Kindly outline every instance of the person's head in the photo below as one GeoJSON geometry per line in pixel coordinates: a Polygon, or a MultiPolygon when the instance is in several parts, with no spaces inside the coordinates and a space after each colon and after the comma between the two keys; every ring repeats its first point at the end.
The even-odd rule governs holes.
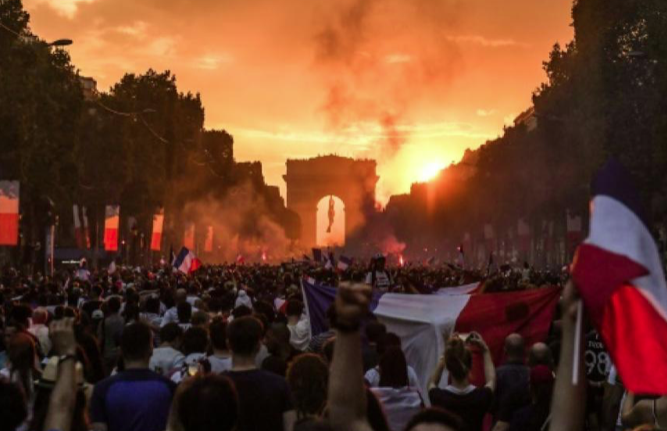
{"type": "Polygon", "coordinates": [[[385,350],[379,361],[380,377],[379,387],[385,387],[400,388],[408,386],[407,362],[404,354],[400,347],[392,346],[385,350]]]}
{"type": "Polygon", "coordinates": [[[44,325],[47,323],[48,319],[48,313],[47,309],[42,307],[38,307],[38,308],[34,310],[32,318],[33,320],[33,324],[38,325],[44,325]]]}
{"type": "Polygon", "coordinates": [[[147,313],[158,314],[159,314],[160,310],[160,301],[158,297],[154,296],[151,296],[146,300],[145,305],[145,309],[147,313]]]}
{"type": "Polygon", "coordinates": [[[464,341],[460,338],[455,336],[448,340],[445,350],[445,365],[451,376],[454,380],[460,382],[467,379],[472,365],[472,356],[470,352],[467,348],[464,341]]]}
{"type": "Polygon", "coordinates": [[[300,301],[296,299],[293,299],[288,301],[286,308],[286,313],[287,317],[300,318],[303,312],[304,308],[304,304],[300,301]]]}
{"type": "Polygon", "coordinates": [[[28,412],[24,392],[14,383],[0,378],[0,411],[3,412],[2,417],[2,421],[0,421],[0,431],[13,431],[19,427],[27,417],[28,412]]]}
{"type": "Polygon", "coordinates": [[[402,348],[402,343],[400,338],[397,334],[393,333],[385,333],[381,338],[377,346],[377,351],[381,356],[388,348],[395,347],[402,348]]]}
{"type": "Polygon", "coordinates": [[[182,426],[184,431],[230,431],[235,430],[239,415],[239,404],[236,391],[231,381],[226,377],[216,374],[198,375],[183,382],[176,394],[174,404],[177,408],[177,417],[182,426]]]}
{"type": "Polygon", "coordinates": [[[91,299],[99,299],[102,295],[103,292],[101,287],[99,285],[95,285],[91,288],[90,295],[91,299]]]}
{"type": "Polygon", "coordinates": [[[219,351],[223,351],[227,350],[227,324],[221,319],[214,319],[209,328],[209,333],[213,349],[219,351]]]}
{"type": "Polygon", "coordinates": [[[540,342],[534,344],[531,348],[529,353],[528,364],[530,367],[534,367],[538,365],[544,365],[550,368],[554,367],[553,356],[551,350],[547,344],[540,342]]]}
{"type": "Polygon", "coordinates": [[[289,329],[286,324],[282,323],[275,323],[270,326],[268,331],[266,333],[265,342],[266,346],[270,353],[277,355],[282,348],[289,346],[290,338],[291,334],[289,329]]]}
{"type": "Polygon", "coordinates": [[[177,305],[179,304],[187,301],[187,293],[186,289],[177,289],[175,295],[175,302],[177,305]]]}
{"type": "Polygon", "coordinates": [[[139,306],[135,303],[127,303],[123,312],[123,317],[126,323],[134,322],[139,320],[140,314],[140,310],[139,306]]]}
{"type": "Polygon", "coordinates": [[[198,326],[205,327],[209,326],[210,318],[209,314],[204,311],[200,310],[198,310],[193,313],[192,314],[191,322],[193,326],[198,326]]]}
{"type": "Polygon", "coordinates": [[[312,354],[304,354],[296,358],[290,365],[287,371],[287,379],[293,400],[297,413],[300,417],[320,416],[326,404],[327,396],[328,368],[324,362],[318,355],[312,354]]]}
{"type": "Polygon", "coordinates": [[[187,302],[182,302],[177,305],[177,312],[179,323],[183,324],[187,324],[191,322],[192,314],[192,306],[187,302]]]}
{"type": "Polygon", "coordinates": [[[463,423],[459,417],[443,409],[434,407],[423,410],[411,418],[404,431],[461,431],[463,428],[463,423]]]}
{"type": "Polygon", "coordinates": [[[149,326],[142,322],[137,322],[126,326],[123,331],[121,338],[121,346],[122,357],[126,365],[131,362],[149,362],[153,349],[152,350],[153,339],[151,330],[149,326]]]}
{"type": "Polygon", "coordinates": [[[161,343],[167,343],[173,346],[175,346],[180,343],[183,332],[182,328],[175,322],[171,322],[162,327],[159,334],[161,343]]]}
{"type": "Polygon", "coordinates": [[[375,261],[375,269],[378,271],[382,271],[385,269],[386,263],[386,259],[384,255],[380,254],[376,256],[375,261]]]}
{"type": "Polygon", "coordinates": [[[202,327],[197,327],[194,326],[184,331],[182,349],[185,356],[193,353],[206,353],[209,344],[208,335],[208,331],[202,327]]]}
{"type": "Polygon", "coordinates": [[[518,361],[523,362],[525,359],[525,345],[523,337],[519,334],[513,333],[506,337],[504,349],[507,362],[508,361],[518,361]]]}
{"type": "Polygon", "coordinates": [[[385,325],[377,321],[369,321],[366,326],[365,331],[366,337],[369,343],[378,344],[387,331],[385,325]]]}
{"type": "Polygon", "coordinates": [[[233,355],[241,357],[254,357],[258,353],[263,330],[260,321],[253,317],[249,316],[245,316],[234,320],[230,323],[227,329],[228,343],[233,355]]]}
{"type": "Polygon", "coordinates": [[[119,312],[121,307],[121,301],[119,297],[113,296],[107,301],[107,307],[109,314],[115,314],[119,312]]]}

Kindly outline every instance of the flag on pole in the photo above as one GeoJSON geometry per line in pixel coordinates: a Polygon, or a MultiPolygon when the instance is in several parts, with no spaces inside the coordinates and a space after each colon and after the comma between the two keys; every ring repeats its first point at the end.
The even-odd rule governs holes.
{"type": "Polygon", "coordinates": [[[352,259],[349,258],[341,255],[339,259],[338,258],[337,266],[338,270],[342,271],[346,271],[352,264],[353,263],[352,259]]]}
{"type": "Polygon", "coordinates": [[[201,262],[192,251],[185,247],[182,247],[173,264],[173,267],[182,273],[189,274],[197,270],[201,266],[201,262]]]}
{"type": "Polygon", "coordinates": [[[108,274],[110,274],[110,275],[115,273],[117,269],[115,260],[112,260],[112,261],[108,267],[108,274]]]}
{"type": "Polygon", "coordinates": [[[104,243],[105,250],[112,252],[118,251],[118,239],[120,216],[120,207],[117,205],[107,205],[105,211],[105,220],[104,243]]]}
{"type": "Polygon", "coordinates": [[[87,210],[86,206],[82,207],[82,219],[83,231],[84,245],[86,249],[90,249],[91,245],[89,227],[87,211],[87,210]]]}
{"type": "Polygon", "coordinates": [[[83,232],[81,220],[80,218],[79,207],[76,203],[73,206],[73,217],[74,225],[75,241],[78,248],[83,248],[83,232]]]}
{"type": "Polygon", "coordinates": [[[151,240],[151,251],[161,251],[161,243],[164,221],[164,210],[159,210],[153,217],[153,222],[151,240]]]}
{"type": "Polygon", "coordinates": [[[243,255],[241,254],[239,254],[236,259],[236,264],[239,265],[244,265],[245,261],[245,259],[243,255]]]}
{"type": "Polygon", "coordinates": [[[9,245],[13,246],[18,245],[19,227],[19,201],[20,183],[17,181],[0,181],[0,245],[9,245]]]}
{"type": "Polygon", "coordinates": [[[195,224],[193,223],[188,223],[186,226],[184,233],[184,237],[183,244],[184,247],[190,249],[195,249],[195,224]]]}
{"type": "Polygon", "coordinates": [[[635,393],[662,395],[667,393],[667,343],[664,338],[667,333],[667,286],[658,249],[645,218],[629,174],[617,161],[612,160],[603,167],[593,182],[589,238],[579,247],[573,265],[573,276],[591,319],[598,330],[627,389],[635,393]]]}

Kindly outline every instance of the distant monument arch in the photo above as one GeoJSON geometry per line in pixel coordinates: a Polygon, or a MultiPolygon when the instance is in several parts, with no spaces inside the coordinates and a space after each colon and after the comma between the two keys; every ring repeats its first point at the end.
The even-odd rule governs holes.
{"type": "Polygon", "coordinates": [[[300,241],[303,247],[315,247],[318,242],[318,204],[325,199],[328,204],[326,209],[329,222],[325,229],[329,228],[338,217],[344,217],[344,235],[346,239],[357,229],[363,225],[366,218],[374,209],[376,184],[379,178],[376,173],[376,162],[372,160],[361,160],[331,155],[302,160],[288,160],[286,164],[286,173],[283,177],[286,182],[287,196],[287,207],[298,214],[301,220],[301,232],[300,241]],[[343,205],[333,205],[333,197],[340,200],[343,205]]]}

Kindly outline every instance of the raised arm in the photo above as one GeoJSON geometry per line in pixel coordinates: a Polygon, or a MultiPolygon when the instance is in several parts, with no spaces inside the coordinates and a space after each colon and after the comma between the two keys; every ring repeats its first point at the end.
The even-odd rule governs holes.
{"type": "Polygon", "coordinates": [[[480,334],[476,332],[472,332],[467,340],[469,344],[477,346],[480,350],[483,356],[485,379],[485,386],[489,388],[493,391],[495,391],[496,385],[496,375],[495,368],[491,354],[487,344],[485,342],[480,334]]]}
{"type": "Polygon", "coordinates": [[[331,323],[337,329],[329,381],[329,415],[331,424],[336,431],[370,431],[371,429],[366,419],[366,393],[363,380],[363,372],[360,329],[361,320],[367,315],[371,294],[371,289],[369,285],[361,284],[340,283],[335,303],[336,309],[336,321],[331,323]]]}
{"type": "Polygon", "coordinates": [[[583,430],[586,402],[586,382],[583,359],[584,347],[580,346],[580,356],[576,359],[579,363],[578,385],[573,385],[574,353],[575,332],[577,309],[579,298],[573,284],[570,280],[563,293],[563,314],[561,354],[551,408],[552,419],[549,431],[579,431],[583,430]]]}
{"type": "Polygon", "coordinates": [[[55,351],[61,358],[58,367],[57,381],[50,397],[48,411],[44,425],[44,430],[70,430],[77,393],[76,376],[76,343],[73,328],[73,318],[67,318],[52,322],[50,333],[55,351]]]}

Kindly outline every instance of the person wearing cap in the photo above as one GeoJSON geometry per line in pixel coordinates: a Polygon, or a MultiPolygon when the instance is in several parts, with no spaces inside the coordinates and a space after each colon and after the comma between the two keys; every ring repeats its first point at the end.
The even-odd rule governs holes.
{"type": "Polygon", "coordinates": [[[373,290],[378,290],[384,292],[388,291],[392,284],[391,276],[388,271],[385,270],[386,262],[386,257],[382,254],[378,254],[372,259],[370,270],[366,277],[365,282],[373,287],[373,290]]]}

